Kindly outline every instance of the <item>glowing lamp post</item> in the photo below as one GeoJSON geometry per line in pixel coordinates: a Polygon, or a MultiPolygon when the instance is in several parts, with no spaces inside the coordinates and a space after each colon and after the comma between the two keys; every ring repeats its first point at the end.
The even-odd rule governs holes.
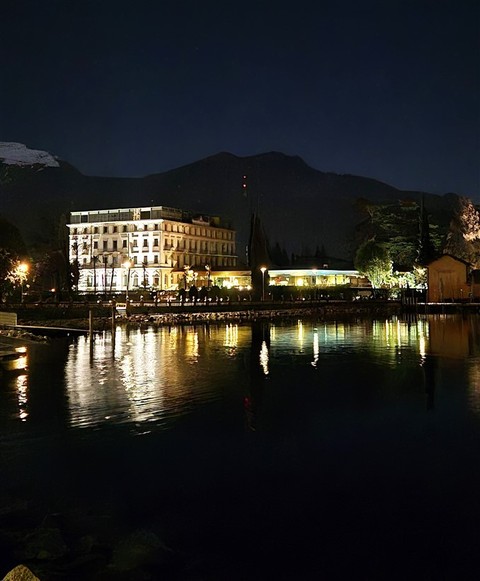
{"type": "Polygon", "coordinates": [[[260,269],[262,274],[262,301],[266,300],[265,299],[265,271],[268,269],[264,266],[263,265],[260,269]]]}
{"type": "Polygon", "coordinates": [[[17,273],[20,281],[21,289],[21,303],[25,302],[24,301],[24,284],[26,280],[29,268],[29,265],[26,263],[20,263],[17,268],[17,273]]]}
{"type": "Polygon", "coordinates": [[[129,291],[130,275],[132,263],[130,259],[127,259],[123,264],[122,266],[126,269],[127,273],[126,290],[126,302],[128,302],[129,296],[129,291]]]}
{"type": "Polygon", "coordinates": [[[207,288],[210,288],[210,265],[206,264],[205,267],[205,269],[207,273],[207,288]]]}

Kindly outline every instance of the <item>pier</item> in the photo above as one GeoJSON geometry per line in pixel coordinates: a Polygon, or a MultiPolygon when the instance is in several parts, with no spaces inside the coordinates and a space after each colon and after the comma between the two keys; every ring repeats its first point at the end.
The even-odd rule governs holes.
{"type": "Polygon", "coordinates": [[[75,328],[33,325],[16,325],[15,328],[16,330],[23,331],[37,335],[49,337],[75,336],[88,334],[88,330],[75,328]]]}

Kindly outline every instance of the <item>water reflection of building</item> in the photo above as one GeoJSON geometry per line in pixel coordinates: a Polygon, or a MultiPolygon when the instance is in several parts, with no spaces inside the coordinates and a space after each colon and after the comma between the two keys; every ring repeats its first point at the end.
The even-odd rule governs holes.
{"type": "Polygon", "coordinates": [[[472,358],[469,362],[468,379],[469,377],[469,395],[470,405],[472,409],[476,414],[480,416],[480,360],[477,356],[476,358],[472,358]]]}
{"type": "Polygon", "coordinates": [[[115,343],[108,332],[95,337],[91,358],[89,341],[81,338],[70,351],[65,369],[66,392],[71,425],[78,427],[92,426],[106,422],[119,423],[136,423],[140,431],[148,431],[149,422],[162,423],[188,412],[192,407],[192,401],[198,402],[221,396],[220,382],[212,380],[211,369],[218,369],[219,361],[234,360],[238,349],[245,349],[250,343],[250,330],[249,326],[227,325],[197,325],[143,330],[118,328],[115,343]]]}
{"type": "MultiPolygon", "coordinates": [[[[234,324],[183,326],[142,331],[118,329],[115,347],[108,332],[96,337],[91,359],[88,340],[80,339],[70,350],[65,370],[70,425],[87,426],[105,422],[161,422],[172,415],[187,413],[193,402],[220,397],[229,381],[237,381],[240,365],[248,365],[241,378],[246,420],[250,430],[258,426],[265,394],[272,371],[272,355],[275,362],[282,363],[277,357],[297,358],[302,365],[318,367],[322,357],[327,365],[340,352],[376,358],[378,353],[382,365],[401,366],[406,374],[415,374],[420,389],[424,387],[428,406],[432,408],[436,382],[446,358],[466,358],[477,337],[474,324],[469,318],[430,316],[425,317],[356,322],[336,321],[313,324],[305,321],[284,327],[258,321],[251,326],[234,324]]],[[[24,390],[18,389],[19,403],[24,407],[24,390]]],[[[471,377],[480,377],[480,371],[474,372],[472,359],[471,377]]],[[[273,382],[279,374],[274,373],[273,382]]]]}
{"type": "Polygon", "coordinates": [[[442,315],[429,316],[428,322],[429,326],[429,352],[439,356],[457,358],[463,358],[469,355],[470,347],[470,330],[469,319],[450,315],[446,316],[442,315]]]}
{"type": "Polygon", "coordinates": [[[428,317],[429,333],[429,339],[422,365],[424,370],[425,382],[425,388],[428,410],[433,408],[436,383],[441,361],[443,366],[450,364],[455,365],[464,361],[468,361],[469,376],[468,378],[471,403],[476,410],[480,412],[480,388],[476,388],[480,383],[480,363],[477,358],[470,358],[471,354],[477,353],[479,341],[479,329],[477,329],[476,318],[453,315],[432,315],[428,317]]]}

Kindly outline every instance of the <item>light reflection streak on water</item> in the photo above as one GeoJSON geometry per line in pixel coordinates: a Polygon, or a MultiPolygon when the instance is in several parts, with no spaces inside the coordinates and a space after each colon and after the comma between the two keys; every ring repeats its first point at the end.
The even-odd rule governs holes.
{"type": "Polygon", "coordinates": [[[317,367],[319,356],[319,341],[318,330],[319,329],[315,328],[313,334],[313,357],[312,366],[317,367]]]}
{"type": "MultiPolygon", "coordinates": [[[[310,328],[305,324],[296,326],[296,337],[297,341],[301,340],[303,344],[307,338],[312,341],[313,360],[310,358],[310,364],[315,367],[318,365],[320,350],[326,357],[338,351],[359,353],[363,348],[370,353],[375,352],[382,355],[382,364],[395,365],[401,365],[403,357],[409,357],[417,352],[420,365],[430,347],[430,332],[428,320],[420,319],[412,321],[404,320],[395,317],[391,320],[372,320],[359,324],[340,321],[325,322],[315,327],[310,328]]],[[[275,343],[275,352],[287,339],[283,333],[275,343]]]]}
{"type": "Polygon", "coordinates": [[[238,346],[238,324],[227,324],[225,327],[225,336],[224,345],[227,349],[228,354],[233,357],[236,353],[236,349],[238,346]]]}
{"type": "MultiPolygon", "coordinates": [[[[185,413],[199,402],[205,402],[219,397],[219,393],[215,392],[215,382],[211,381],[212,374],[217,372],[208,359],[218,353],[215,347],[222,344],[220,327],[212,331],[208,328],[179,327],[157,330],[117,332],[114,346],[108,333],[96,337],[91,353],[88,340],[81,339],[71,346],[65,370],[67,394],[71,425],[75,427],[95,426],[107,422],[115,424],[126,423],[144,426],[142,434],[153,421],[158,426],[185,413]],[[213,336],[213,345],[210,350],[210,342],[213,336]],[[202,366],[202,370],[195,370],[198,365],[202,366]]],[[[234,343],[238,343],[238,326],[233,326],[231,330],[234,343]]],[[[242,343],[246,345],[250,337],[249,333],[242,333],[242,343]]]]}
{"type": "Polygon", "coordinates": [[[337,343],[344,340],[346,335],[344,323],[340,322],[333,322],[335,323],[326,324],[324,328],[324,341],[328,343],[337,343]]]}
{"type": "Polygon", "coordinates": [[[169,337],[170,339],[170,347],[172,351],[176,351],[177,345],[178,333],[179,329],[176,327],[172,327],[174,328],[171,328],[169,337]]]}
{"type": "Polygon", "coordinates": [[[401,331],[401,327],[400,322],[398,319],[396,322],[396,336],[397,344],[400,348],[402,343],[401,331]]]}
{"type": "Polygon", "coordinates": [[[392,320],[380,321],[374,321],[372,328],[372,345],[378,350],[382,350],[386,347],[392,362],[400,362],[399,357],[406,348],[410,350],[418,350],[422,361],[428,350],[429,328],[427,322],[421,319],[412,322],[393,318],[392,320]]]}
{"type": "Polygon", "coordinates": [[[260,364],[263,370],[263,372],[265,376],[269,375],[269,353],[267,344],[265,340],[263,340],[261,346],[259,357],[260,364]]]}
{"type": "Polygon", "coordinates": [[[162,403],[162,392],[156,389],[156,378],[154,362],[156,358],[156,351],[154,339],[154,335],[150,332],[142,335],[139,340],[127,345],[127,349],[120,361],[119,367],[121,374],[120,379],[123,383],[130,404],[128,416],[133,422],[151,421],[155,416],[154,411],[150,408],[149,403],[156,399],[157,405],[162,403]],[[155,396],[160,395],[160,400],[155,396]]]}
{"type": "Polygon", "coordinates": [[[418,342],[418,346],[420,355],[423,361],[426,356],[428,347],[429,329],[428,325],[424,320],[418,320],[415,328],[416,332],[416,338],[418,342]]]}
{"type": "Polygon", "coordinates": [[[302,321],[299,320],[297,323],[297,339],[299,344],[300,350],[300,352],[303,352],[304,344],[304,332],[303,325],[302,321]]]}
{"type": "MultiPolygon", "coordinates": [[[[115,423],[160,423],[175,415],[186,413],[199,403],[220,397],[211,374],[216,373],[223,377],[228,361],[243,360],[245,351],[251,344],[251,329],[248,325],[228,324],[227,325],[165,328],[160,330],[117,332],[114,347],[108,333],[96,337],[92,357],[90,359],[88,340],[81,340],[72,348],[66,365],[67,389],[71,424],[77,426],[95,425],[107,421],[115,423]]],[[[271,366],[296,364],[317,367],[320,360],[320,352],[327,363],[336,361],[334,357],[339,352],[360,354],[364,351],[371,356],[379,354],[378,365],[397,366],[407,361],[421,363],[430,351],[430,320],[421,319],[408,321],[393,318],[389,320],[372,320],[359,324],[340,321],[324,322],[315,327],[311,323],[299,321],[295,324],[276,328],[273,324],[269,327],[269,339],[261,342],[256,356],[264,375],[270,377],[275,370],[271,366]]],[[[227,385],[229,380],[223,379],[223,385],[227,385]]]]}
{"type": "MultiPolygon", "coordinates": [[[[272,364],[291,364],[297,355],[308,355],[308,364],[317,369],[321,360],[328,364],[334,361],[339,352],[344,353],[347,357],[353,354],[360,357],[363,351],[370,356],[378,356],[376,360],[378,365],[396,367],[408,361],[420,366],[425,353],[430,349],[429,336],[429,321],[424,319],[404,320],[398,317],[393,317],[389,320],[381,320],[369,319],[359,323],[355,321],[327,321],[311,323],[299,321],[289,327],[278,327],[274,341],[271,334],[270,367],[270,374],[274,373],[272,364]],[[285,353],[289,354],[289,360],[284,358],[285,353]]],[[[306,364],[299,357],[298,364],[306,364]]]]}
{"type": "Polygon", "coordinates": [[[80,338],[77,344],[72,344],[69,349],[69,355],[65,369],[65,380],[72,426],[80,427],[90,425],[94,416],[98,422],[103,419],[101,415],[103,409],[109,409],[115,405],[115,394],[108,389],[109,385],[115,381],[116,369],[111,363],[112,357],[112,345],[105,335],[95,337],[92,361],[90,355],[90,346],[88,338],[80,338]]]}
{"type": "Polygon", "coordinates": [[[19,417],[21,421],[27,421],[28,415],[28,376],[25,374],[21,374],[16,377],[16,388],[18,401],[19,413],[19,417]]]}
{"type": "Polygon", "coordinates": [[[186,351],[185,355],[189,363],[194,363],[198,362],[199,354],[198,333],[196,329],[194,331],[187,334],[186,339],[186,351]]]}
{"type": "Polygon", "coordinates": [[[468,375],[469,379],[469,403],[472,410],[476,415],[480,415],[480,358],[476,356],[471,362],[468,375]]]}

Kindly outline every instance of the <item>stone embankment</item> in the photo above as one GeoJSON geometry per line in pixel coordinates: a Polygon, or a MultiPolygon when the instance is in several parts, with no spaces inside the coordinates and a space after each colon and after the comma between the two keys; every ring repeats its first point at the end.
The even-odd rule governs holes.
{"type": "Polygon", "coordinates": [[[202,312],[194,311],[178,313],[165,313],[135,314],[119,317],[116,322],[131,324],[150,324],[159,326],[168,325],[181,325],[226,322],[234,322],[238,323],[262,320],[269,320],[306,317],[318,315],[318,311],[314,309],[300,309],[278,310],[267,309],[269,310],[259,310],[202,312]]]}
{"type": "MultiPolygon", "coordinates": [[[[315,318],[321,320],[331,320],[343,318],[375,317],[389,316],[402,313],[402,305],[396,301],[322,301],[324,302],[296,303],[245,304],[202,305],[176,305],[169,307],[157,307],[146,305],[129,307],[128,312],[116,313],[115,324],[167,326],[216,323],[228,322],[245,323],[262,320],[272,321],[307,318],[315,318]]],[[[18,315],[19,324],[27,326],[40,326],[89,330],[89,311],[84,305],[80,308],[61,306],[57,309],[50,307],[44,311],[40,308],[19,310],[18,315]]],[[[94,304],[91,308],[93,315],[93,328],[97,331],[112,329],[112,308],[98,308],[94,304]]],[[[39,340],[39,337],[19,329],[0,329],[0,336],[6,335],[26,339],[39,340]]]]}
{"type": "Polygon", "coordinates": [[[269,321],[284,319],[295,319],[316,317],[320,319],[328,319],[344,317],[372,315],[381,316],[387,316],[400,313],[400,304],[393,302],[384,303],[370,303],[367,308],[361,303],[326,304],[319,306],[311,306],[292,308],[271,307],[266,309],[232,310],[224,311],[210,311],[189,309],[182,312],[144,313],[134,313],[120,317],[116,320],[123,323],[136,324],[169,325],[212,323],[219,322],[234,322],[238,323],[262,320],[269,321]]]}

